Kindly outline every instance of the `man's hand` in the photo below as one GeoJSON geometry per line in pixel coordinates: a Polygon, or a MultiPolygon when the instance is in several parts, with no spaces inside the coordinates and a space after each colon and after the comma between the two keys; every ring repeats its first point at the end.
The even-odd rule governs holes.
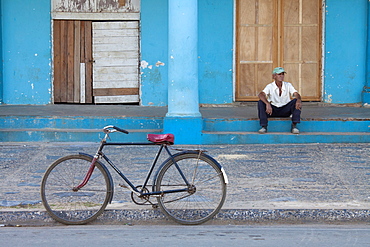
{"type": "Polygon", "coordinates": [[[302,106],[302,104],[301,100],[299,100],[297,99],[295,107],[297,110],[301,110],[302,106]]]}
{"type": "Polygon", "coordinates": [[[297,99],[295,107],[297,110],[301,110],[302,106],[302,103],[300,94],[297,92],[296,92],[292,95],[297,99]]]}
{"type": "Polygon", "coordinates": [[[264,92],[260,92],[258,96],[261,101],[265,103],[266,107],[266,113],[270,115],[272,115],[272,110],[273,112],[270,102],[268,102],[266,95],[264,92]]]}
{"type": "Polygon", "coordinates": [[[273,111],[270,103],[266,104],[266,113],[270,115],[272,115],[272,111],[273,111]]]}

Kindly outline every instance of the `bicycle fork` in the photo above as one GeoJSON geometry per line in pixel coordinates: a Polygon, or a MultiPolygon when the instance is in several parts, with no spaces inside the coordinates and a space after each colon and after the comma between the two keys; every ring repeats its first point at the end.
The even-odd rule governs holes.
{"type": "Polygon", "coordinates": [[[84,179],[81,184],[80,184],[72,189],[75,193],[76,192],[87,184],[96,166],[95,165],[96,161],[98,160],[99,156],[95,155],[91,163],[90,167],[84,179]]]}

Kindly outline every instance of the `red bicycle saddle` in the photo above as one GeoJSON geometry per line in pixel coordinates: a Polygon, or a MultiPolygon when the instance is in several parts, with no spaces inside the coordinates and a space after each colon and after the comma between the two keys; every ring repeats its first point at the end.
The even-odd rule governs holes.
{"type": "Polygon", "coordinates": [[[172,134],[148,134],[147,137],[148,140],[154,143],[156,143],[160,144],[165,143],[171,145],[175,144],[174,143],[174,135],[172,134]]]}

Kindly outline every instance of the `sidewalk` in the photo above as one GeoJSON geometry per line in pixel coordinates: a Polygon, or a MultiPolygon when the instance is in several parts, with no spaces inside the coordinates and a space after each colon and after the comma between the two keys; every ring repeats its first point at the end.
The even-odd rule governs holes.
{"type": "MultiPolygon", "coordinates": [[[[220,213],[210,224],[222,224],[226,223],[245,224],[260,222],[270,223],[277,222],[293,223],[314,222],[370,222],[370,142],[361,144],[327,144],[261,145],[210,145],[201,147],[208,150],[208,154],[217,159],[226,171],[229,181],[226,201],[220,213]]],[[[39,192],[43,173],[52,162],[59,157],[80,152],[94,154],[97,147],[96,143],[2,143],[0,145],[0,224],[6,225],[11,224],[51,224],[55,223],[46,213],[41,203],[39,192]]],[[[92,224],[120,224],[133,223],[137,224],[159,222],[169,223],[160,211],[149,206],[139,206],[131,202],[129,190],[119,187],[121,180],[112,172],[115,188],[113,203],[101,217],[92,224]]],[[[156,151],[153,147],[146,146],[140,148],[130,147],[106,149],[106,153],[124,173],[128,169],[134,169],[129,173],[128,178],[143,178],[133,181],[140,184],[146,174],[147,164],[151,162],[156,151]]],[[[184,146],[184,148],[195,148],[192,146],[184,146]]]]}

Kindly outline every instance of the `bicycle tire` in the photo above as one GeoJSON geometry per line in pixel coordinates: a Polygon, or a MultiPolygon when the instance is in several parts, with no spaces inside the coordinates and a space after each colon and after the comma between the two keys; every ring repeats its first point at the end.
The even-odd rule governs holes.
{"type": "Polygon", "coordinates": [[[77,191],[73,191],[73,188],[82,182],[91,164],[93,157],[80,154],[78,155],[72,155],[63,157],[55,161],[46,171],[42,180],[41,191],[41,196],[43,204],[50,216],[58,222],[69,225],[74,225],[85,224],[94,220],[101,215],[112,197],[113,192],[110,177],[104,166],[99,162],[95,163],[95,168],[90,179],[86,185],[77,191]]]}
{"type": "MultiPolygon", "coordinates": [[[[225,200],[226,194],[226,185],[220,165],[214,159],[207,155],[196,152],[186,152],[174,156],[175,161],[187,179],[190,184],[195,186],[194,193],[187,192],[163,193],[157,198],[159,206],[166,215],[173,220],[178,223],[186,225],[192,225],[201,224],[213,218],[220,210],[225,200]]],[[[162,191],[186,188],[187,187],[183,180],[172,159],[167,159],[160,169],[155,183],[156,191],[162,191]]]]}

